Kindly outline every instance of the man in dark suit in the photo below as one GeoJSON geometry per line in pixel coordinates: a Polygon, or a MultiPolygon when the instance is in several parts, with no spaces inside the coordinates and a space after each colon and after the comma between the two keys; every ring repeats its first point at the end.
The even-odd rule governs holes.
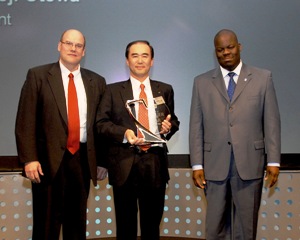
{"type": "Polygon", "coordinates": [[[96,130],[94,125],[97,112],[106,86],[105,79],[99,75],[89,70],[80,67],[80,62],[85,53],[85,38],[82,33],[71,28],[63,33],[58,44],[58,49],[60,57],[58,62],[33,68],[28,71],[27,78],[22,88],[17,115],[15,132],[19,159],[24,165],[24,175],[32,181],[33,213],[33,240],[53,239],[59,239],[60,230],[62,225],[63,239],[81,240],[86,239],[86,210],[91,178],[95,186],[98,179],[104,179],[107,169],[100,167],[100,158],[96,151],[96,143],[99,139],[96,135],[96,130]],[[74,96],[75,100],[70,98],[74,96]]]}
{"type": "Polygon", "coordinates": [[[276,96],[270,71],[249,66],[242,62],[240,58],[241,45],[233,31],[224,29],[217,33],[214,40],[215,52],[220,66],[195,78],[192,98],[190,118],[190,158],[193,169],[193,179],[196,186],[205,190],[207,200],[206,233],[206,240],[235,239],[252,240],[256,238],[256,232],[263,180],[263,176],[266,164],[265,159],[265,152],[267,152],[267,163],[265,179],[269,181],[269,188],[276,183],[279,174],[280,154],[280,118],[276,96]],[[232,213],[234,213],[234,223],[230,222],[232,213]],[[234,210],[230,209],[233,204],[234,210]]]}
{"type": "MultiPolygon", "coordinates": [[[[101,105],[101,113],[97,119],[97,125],[100,133],[106,137],[108,146],[108,152],[107,154],[109,183],[113,186],[115,210],[116,214],[117,240],[136,240],[137,236],[137,208],[140,212],[141,239],[146,240],[158,240],[160,233],[159,227],[163,212],[166,185],[169,179],[167,153],[167,149],[166,144],[152,144],[149,149],[145,149],[140,145],[144,143],[144,137],[138,137],[137,128],[133,119],[129,114],[125,106],[127,100],[140,99],[139,95],[142,91],[142,85],[147,96],[144,100],[148,103],[149,129],[158,136],[168,140],[179,128],[179,122],[174,112],[174,94],[171,85],[149,79],[149,72],[153,62],[154,52],[152,46],[146,41],[135,41],[128,44],[126,50],[126,62],[130,70],[130,78],[129,80],[108,85],[107,90],[103,98],[101,105]],[[160,127],[158,127],[157,116],[156,112],[158,105],[158,99],[164,101],[165,105],[160,103],[160,107],[168,108],[170,114],[165,118],[160,127]]],[[[138,116],[137,112],[142,110],[137,107],[132,111],[138,116]]]]}

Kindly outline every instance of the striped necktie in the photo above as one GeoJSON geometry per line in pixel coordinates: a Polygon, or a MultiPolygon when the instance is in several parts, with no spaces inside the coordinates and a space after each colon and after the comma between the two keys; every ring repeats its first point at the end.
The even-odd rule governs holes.
{"type": "MultiPolygon", "coordinates": [[[[149,129],[149,123],[148,110],[143,103],[139,103],[138,117],[138,121],[146,128],[149,129]]],[[[141,91],[139,97],[140,99],[144,99],[144,100],[148,107],[147,96],[144,90],[145,86],[146,85],[142,84],[140,85],[141,91]]],[[[148,150],[151,146],[150,144],[148,145],[142,145],[141,144],[140,149],[144,151],[148,150]]],[[[138,131],[138,136],[139,138],[143,138],[142,132],[138,131]]]]}

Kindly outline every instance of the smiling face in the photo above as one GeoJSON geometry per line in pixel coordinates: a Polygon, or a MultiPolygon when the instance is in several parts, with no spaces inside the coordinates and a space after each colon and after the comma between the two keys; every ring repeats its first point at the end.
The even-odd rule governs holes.
{"type": "Polygon", "coordinates": [[[221,66],[229,71],[233,70],[237,67],[240,62],[240,53],[242,48],[240,42],[239,44],[236,35],[231,31],[227,30],[223,30],[218,33],[215,38],[214,42],[215,46],[215,50],[216,56],[218,61],[221,66]]]}
{"type": "Polygon", "coordinates": [[[153,60],[150,47],[145,43],[139,42],[136,43],[132,45],[131,45],[128,52],[128,56],[126,62],[130,70],[130,75],[140,81],[144,81],[149,75],[150,68],[151,68],[153,64],[153,60]]]}
{"type": "Polygon", "coordinates": [[[77,69],[82,58],[85,54],[85,39],[82,33],[76,30],[72,29],[71,30],[67,30],[62,36],[59,43],[58,44],[58,50],[60,53],[60,60],[62,63],[68,70],[73,71],[77,69]]]}

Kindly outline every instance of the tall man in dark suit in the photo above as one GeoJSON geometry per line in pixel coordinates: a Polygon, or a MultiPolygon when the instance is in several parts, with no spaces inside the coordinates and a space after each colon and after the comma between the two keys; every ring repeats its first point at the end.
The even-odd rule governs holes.
{"type": "Polygon", "coordinates": [[[47,239],[52,240],[59,239],[61,224],[63,228],[63,239],[81,240],[86,239],[86,210],[91,178],[95,186],[98,179],[102,179],[106,174],[106,169],[101,167],[99,157],[96,153],[96,130],[94,126],[96,115],[106,86],[105,79],[99,75],[89,70],[80,67],[80,62],[85,53],[85,38],[82,33],[71,28],[63,33],[58,44],[58,49],[60,57],[58,62],[33,68],[28,71],[27,78],[22,88],[17,115],[15,132],[19,159],[24,165],[24,173],[32,182],[33,212],[33,240],[42,240],[47,239]],[[76,99],[71,99],[72,95],[76,99]]]}
{"type": "MultiPolygon", "coordinates": [[[[179,129],[179,122],[174,112],[174,95],[172,87],[167,84],[149,79],[149,72],[153,62],[154,52],[152,46],[146,41],[135,41],[128,44],[126,50],[126,62],[130,70],[130,79],[109,85],[101,103],[101,109],[97,124],[99,130],[108,140],[108,170],[109,182],[113,186],[115,210],[116,214],[117,236],[117,240],[136,240],[137,236],[137,208],[140,212],[140,218],[141,236],[142,240],[159,240],[159,227],[163,212],[166,184],[169,179],[167,153],[167,149],[166,144],[154,144],[147,150],[140,146],[144,141],[143,137],[138,137],[137,128],[132,118],[125,107],[127,100],[140,99],[139,95],[143,84],[147,96],[145,100],[148,102],[148,113],[149,117],[148,121],[151,131],[157,135],[168,140],[179,129]],[[160,104],[166,108],[169,108],[170,113],[162,123],[161,127],[158,128],[156,112],[157,103],[157,99],[164,100],[166,105],[160,104]]],[[[138,116],[138,106],[133,111],[138,116]]]]}
{"type": "Polygon", "coordinates": [[[276,183],[279,174],[280,154],[280,118],[276,96],[270,71],[249,66],[242,62],[240,58],[241,45],[238,41],[237,36],[230,30],[222,30],[216,34],[214,41],[216,55],[220,66],[195,78],[192,98],[190,120],[190,158],[193,169],[193,179],[196,186],[205,190],[207,200],[206,233],[206,240],[234,239],[251,240],[256,239],[256,232],[263,180],[263,176],[266,164],[264,156],[267,151],[267,163],[265,179],[269,181],[269,188],[276,183]],[[232,211],[234,215],[234,222],[230,223],[232,211]],[[233,202],[234,211],[230,210],[233,202]]]}

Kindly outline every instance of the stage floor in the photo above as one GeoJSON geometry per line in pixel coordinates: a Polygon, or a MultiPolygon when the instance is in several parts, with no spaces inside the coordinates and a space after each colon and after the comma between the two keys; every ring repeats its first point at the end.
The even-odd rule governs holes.
{"type": "MultiPolygon", "coordinates": [[[[203,240],[205,239],[193,238],[188,238],[172,237],[162,237],[159,239],[164,240],[203,240]]],[[[110,238],[100,238],[88,239],[91,240],[116,240],[116,238],[114,237],[110,238]]],[[[140,240],[139,236],[138,239],[139,240],[140,240]]]]}

